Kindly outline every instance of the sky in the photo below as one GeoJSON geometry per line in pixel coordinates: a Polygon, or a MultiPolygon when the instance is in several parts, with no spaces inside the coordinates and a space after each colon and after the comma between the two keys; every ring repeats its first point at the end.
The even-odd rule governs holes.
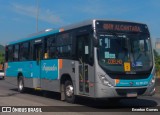
{"type": "Polygon", "coordinates": [[[118,20],[131,21],[145,23],[148,25],[151,35],[152,39],[160,38],[160,0],[0,0],[0,44],[5,45],[9,42],[24,38],[29,35],[36,32],[36,30],[37,2],[39,6],[38,21],[38,31],[44,30],[48,28],[57,28],[90,19],[99,19],[118,20]]]}

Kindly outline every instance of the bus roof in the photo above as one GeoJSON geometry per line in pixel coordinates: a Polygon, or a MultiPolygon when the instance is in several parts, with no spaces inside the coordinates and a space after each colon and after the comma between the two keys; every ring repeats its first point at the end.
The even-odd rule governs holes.
{"type": "Polygon", "coordinates": [[[132,22],[127,21],[113,20],[98,19],[93,19],[91,20],[83,21],[78,23],[62,27],[58,29],[46,29],[46,30],[35,33],[34,33],[23,39],[18,40],[11,42],[8,44],[6,45],[11,45],[23,42],[30,40],[31,40],[42,37],[53,34],[58,33],[64,31],[70,30],[75,28],[84,27],[82,26],[92,25],[94,28],[94,22],[97,21],[106,21],[121,22],[125,22],[139,24],[146,25],[142,23],[132,22]]]}

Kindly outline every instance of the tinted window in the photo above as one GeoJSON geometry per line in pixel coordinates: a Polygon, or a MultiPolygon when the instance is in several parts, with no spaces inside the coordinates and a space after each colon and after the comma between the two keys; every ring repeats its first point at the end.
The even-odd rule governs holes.
{"type": "Polygon", "coordinates": [[[57,47],[50,47],[48,48],[49,52],[48,50],[49,54],[49,58],[57,58],[58,56],[58,52],[57,47]]]}
{"type": "Polygon", "coordinates": [[[29,53],[29,59],[32,60],[33,60],[33,42],[31,40],[29,47],[30,45],[29,50],[30,48],[29,53]]]}
{"type": "Polygon", "coordinates": [[[47,38],[47,50],[46,57],[51,58],[69,58],[71,55],[71,43],[72,39],[67,32],[67,35],[65,32],[64,34],[60,34],[56,36],[52,36],[47,38]]]}
{"type": "Polygon", "coordinates": [[[64,33],[57,36],[57,43],[58,57],[61,58],[70,58],[71,54],[71,48],[72,38],[69,33],[64,33]]]}
{"type": "Polygon", "coordinates": [[[62,45],[66,45],[71,44],[72,40],[70,34],[68,33],[65,33],[57,35],[57,45],[61,45],[60,46],[62,45]]]}
{"type": "Polygon", "coordinates": [[[8,61],[13,61],[13,48],[14,47],[10,46],[8,48],[8,61]]]}
{"type": "Polygon", "coordinates": [[[48,36],[47,43],[47,58],[57,58],[58,55],[57,54],[56,39],[55,36],[50,36],[49,38],[48,36]]]}
{"type": "Polygon", "coordinates": [[[14,61],[18,61],[19,57],[19,45],[15,45],[14,50],[14,61]]]}

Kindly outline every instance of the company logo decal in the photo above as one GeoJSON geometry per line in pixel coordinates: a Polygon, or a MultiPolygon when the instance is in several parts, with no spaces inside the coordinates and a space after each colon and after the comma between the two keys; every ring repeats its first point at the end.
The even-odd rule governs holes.
{"type": "Polygon", "coordinates": [[[46,62],[45,64],[44,62],[42,70],[46,72],[47,73],[53,71],[51,72],[55,71],[58,71],[58,67],[54,65],[52,66],[46,66],[46,62]]]}

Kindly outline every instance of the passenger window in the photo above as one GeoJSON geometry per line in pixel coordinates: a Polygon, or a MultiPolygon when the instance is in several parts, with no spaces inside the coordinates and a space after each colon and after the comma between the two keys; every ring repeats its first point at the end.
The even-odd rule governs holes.
{"type": "Polygon", "coordinates": [[[13,48],[14,47],[10,46],[8,48],[8,61],[11,61],[9,62],[13,61],[13,48]]]}
{"type": "Polygon", "coordinates": [[[18,61],[19,59],[19,45],[15,45],[14,50],[14,61],[18,61]]]}
{"type": "Polygon", "coordinates": [[[20,60],[23,61],[29,60],[29,43],[25,43],[21,44],[20,50],[21,48],[20,53],[20,60]]]}

